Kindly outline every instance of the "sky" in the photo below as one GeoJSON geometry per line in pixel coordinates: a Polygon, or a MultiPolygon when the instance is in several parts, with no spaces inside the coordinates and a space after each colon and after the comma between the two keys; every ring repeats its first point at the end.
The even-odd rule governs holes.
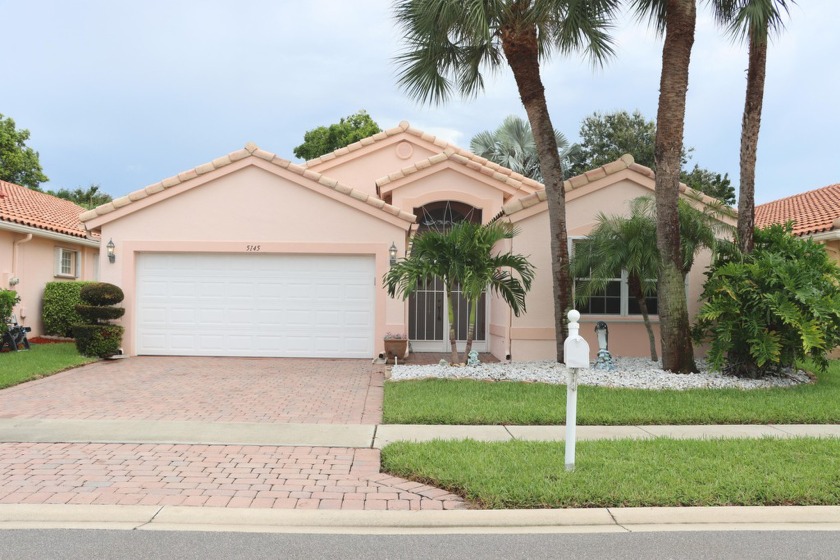
{"type": "MultiPolygon", "coordinates": [[[[390,0],[225,0],[73,0],[0,0],[0,23],[3,29],[3,83],[0,89],[0,113],[32,133],[27,145],[38,151],[49,189],[85,187],[94,183],[116,198],[239,149],[249,142],[294,161],[293,148],[303,141],[304,132],[365,109],[384,130],[406,119],[411,125],[466,148],[475,133],[496,128],[509,113],[525,117],[511,73],[506,67],[489,77],[485,92],[471,99],[456,98],[440,106],[420,106],[397,87],[395,57],[402,47],[390,0]]],[[[840,158],[837,141],[840,124],[840,34],[840,0],[802,0],[790,10],[784,32],[770,43],[756,178],[757,204],[840,182],[840,158]]],[[[656,117],[662,42],[647,26],[626,13],[615,22],[616,56],[598,69],[581,55],[555,56],[543,65],[542,74],[553,125],[572,141],[578,141],[581,120],[595,112],[639,109],[648,120],[656,117]]],[[[746,47],[725,36],[713,20],[705,0],[700,0],[687,99],[685,146],[694,148],[690,164],[727,174],[738,185],[740,136],[747,62],[746,47]]]]}

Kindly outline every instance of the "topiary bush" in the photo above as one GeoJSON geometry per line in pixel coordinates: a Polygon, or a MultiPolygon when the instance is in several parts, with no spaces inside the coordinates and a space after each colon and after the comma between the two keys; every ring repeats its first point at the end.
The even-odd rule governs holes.
{"type": "Polygon", "coordinates": [[[702,296],[704,300],[694,330],[696,340],[710,342],[709,360],[712,366],[730,374],[746,377],[761,377],[785,367],[795,366],[798,360],[810,358],[821,371],[828,367],[827,353],[840,343],[840,268],[829,258],[822,244],[792,236],[792,224],[756,230],[754,252],[744,255],[734,249],[718,256],[709,271],[702,296]]]}
{"type": "Polygon", "coordinates": [[[8,325],[5,320],[12,314],[13,307],[20,301],[20,299],[16,292],[12,290],[6,290],[0,289],[0,338],[8,331],[8,325]]]}
{"type": "Polygon", "coordinates": [[[82,319],[75,310],[75,306],[81,302],[80,295],[82,287],[92,283],[85,281],[71,281],[67,282],[47,282],[44,292],[42,318],[44,326],[44,330],[47,335],[66,337],[71,337],[73,326],[82,322],[82,319]]]}
{"type": "Polygon", "coordinates": [[[80,292],[82,303],[75,306],[75,311],[87,322],[73,326],[73,331],[78,351],[84,356],[105,358],[118,354],[124,330],[122,326],[110,324],[108,321],[122,317],[125,311],[123,308],[116,308],[112,305],[122,302],[124,296],[122,290],[113,284],[103,283],[92,283],[83,287],[80,292]]]}

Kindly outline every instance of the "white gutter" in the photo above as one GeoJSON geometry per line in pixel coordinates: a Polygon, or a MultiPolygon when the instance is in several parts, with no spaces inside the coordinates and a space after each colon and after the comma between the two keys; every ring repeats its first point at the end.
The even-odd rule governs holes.
{"type": "Polygon", "coordinates": [[[99,248],[101,243],[97,240],[79,237],[46,230],[29,226],[22,225],[0,220],[0,229],[28,235],[34,235],[67,243],[73,243],[95,248],[99,248]]]}
{"type": "Polygon", "coordinates": [[[836,240],[840,239],[840,230],[829,230],[831,231],[817,233],[809,236],[812,240],[817,241],[821,241],[836,240]]]}
{"type": "Polygon", "coordinates": [[[19,281],[18,273],[19,251],[19,246],[28,242],[32,240],[34,234],[30,233],[23,238],[13,242],[12,269],[13,267],[12,275],[12,279],[9,283],[14,282],[16,285],[19,281]]]}

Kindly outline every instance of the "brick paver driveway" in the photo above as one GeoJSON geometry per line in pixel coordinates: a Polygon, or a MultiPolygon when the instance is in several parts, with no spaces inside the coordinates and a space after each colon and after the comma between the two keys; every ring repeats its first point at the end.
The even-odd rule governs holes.
{"type": "MultiPolygon", "coordinates": [[[[0,444],[0,504],[66,504],[167,505],[315,509],[459,509],[466,506],[461,498],[439,489],[379,473],[379,449],[307,447],[109,443],[45,443],[16,441],[0,444]]],[[[269,423],[375,424],[381,422],[383,368],[362,360],[343,360],[138,357],[92,364],[57,375],[0,391],[0,418],[31,418],[87,420],[168,420],[205,422],[210,433],[214,423],[254,422],[269,423]]]]}
{"type": "Polygon", "coordinates": [[[0,391],[0,418],[54,418],[100,420],[134,419],[224,422],[376,424],[381,421],[383,366],[375,366],[364,360],[160,357],[134,357],[129,359],[99,362],[39,381],[0,391]]]}

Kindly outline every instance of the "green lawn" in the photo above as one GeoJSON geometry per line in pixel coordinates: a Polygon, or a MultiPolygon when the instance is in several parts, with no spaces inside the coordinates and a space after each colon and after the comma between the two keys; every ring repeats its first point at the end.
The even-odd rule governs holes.
{"type": "Polygon", "coordinates": [[[0,353],[0,389],[56,373],[80,365],[96,361],[96,358],[89,358],[79,355],[73,343],[59,343],[55,344],[33,344],[30,351],[0,353]]]}
{"type": "Polygon", "coordinates": [[[383,472],[436,486],[465,497],[480,508],[551,508],[596,507],[765,505],[835,505],[840,503],[840,487],[837,476],[840,471],[840,440],[811,438],[742,440],[672,440],[662,438],[651,440],[608,440],[578,442],[575,472],[566,472],[564,466],[564,443],[522,442],[486,443],[471,441],[436,441],[425,443],[396,442],[382,449],[383,472]]]}
{"type": "MultiPolygon", "coordinates": [[[[834,360],[826,373],[817,374],[817,383],[797,387],[751,390],[725,389],[695,389],[687,391],[622,389],[586,386],[579,386],[577,420],[580,425],[695,424],[840,423],[840,360],[834,360]]],[[[491,424],[548,425],[565,423],[566,385],[458,380],[420,380],[412,381],[386,382],[383,411],[384,423],[405,424],[491,424]]]]}

